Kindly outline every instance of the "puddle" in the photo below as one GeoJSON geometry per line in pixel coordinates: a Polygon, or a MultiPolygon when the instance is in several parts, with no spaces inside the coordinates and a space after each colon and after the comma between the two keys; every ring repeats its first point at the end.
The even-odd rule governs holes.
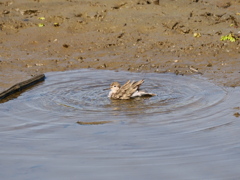
{"type": "Polygon", "coordinates": [[[232,179],[240,177],[239,166],[240,161],[239,148],[240,139],[238,137],[240,125],[240,119],[233,113],[237,113],[240,102],[239,96],[240,88],[229,88],[219,87],[199,76],[178,76],[171,74],[143,74],[124,72],[86,70],[47,73],[45,82],[33,87],[16,98],[4,103],[0,104],[1,119],[0,133],[1,137],[0,144],[0,154],[1,158],[0,167],[0,175],[5,179],[10,179],[16,177],[20,179],[47,179],[53,175],[59,179],[79,179],[79,177],[86,179],[121,179],[125,178],[136,179],[156,178],[173,179],[232,179]],[[159,95],[151,98],[142,98],[131,100],[111,100],[107,99],[108,91],[103,91],[113,80],[124,84],[128,79],[135,80],[145,79],[142,89],[159,95]]]}

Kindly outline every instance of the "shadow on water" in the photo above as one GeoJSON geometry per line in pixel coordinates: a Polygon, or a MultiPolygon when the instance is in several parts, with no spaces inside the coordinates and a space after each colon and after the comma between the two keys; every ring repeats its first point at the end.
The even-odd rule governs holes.
{"type": "Polygon", "coordinates": [[[59,179],[65,179],[75,175],[73,179],[79,179],[79,177],[86,179],[121,179],[125,178],[136,179],[156,178],[171,179],[235,179],[240,177],[239,168],[240,163],[239,150],[240,141],[238,137],[240,126],[239,118],[235,115],[239,109],[239,88],[230,88],[220,87],[199,76],[178,76],[171,74],[156,74],[152,73],[142,74],[137,73],[91,70],[78,70],[74,71],[47,73],[45,82],[33,87],[10,101],[0,104],[1,121],[0,122],[1,145],[0,154],[1,158],[0,167],[1,178],[10,179],[17,177],[21,179],[46,179],[53,176],[59,179]],[[122,85],[129,79],[135,80],[146,79],[141,88],[158,95],[150,98],[138,98],[130,100],[111,100],[107,98],[108,92],[103,90],[113,81],[119,81],[122,85]]]}

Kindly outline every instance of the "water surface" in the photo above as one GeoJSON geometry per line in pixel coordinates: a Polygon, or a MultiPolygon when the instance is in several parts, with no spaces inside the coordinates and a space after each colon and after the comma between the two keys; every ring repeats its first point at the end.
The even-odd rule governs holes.
{"type": "Polygon", "coordinates": [[[240,124],[240,119],[232,115],[240,110],[239,88],[230,88],[220,87],[199,76],[178,76],[171,74],[159,74],[149,73],[145,74],[96,70],[78,70],[74,71],[46,73],[46,81],[26,91],[16,98],[0,104],[0,147],[0,176],[4,179],[81,179],[143,179],[229,179],[240,179],[240,140],[239,136],[240,124]],[[146,79],[141,88],[158,95],[151,98],[139,98],[132,100],[111,100],[107,99],[108,91],[102,90],[108,87],[111,82],[116,81],[124,83],[129,79],[135,80],[146,79]],[[96,125],[96,122],[104,122],[105,124],[96,125]],[[82,125],[75,122],[82,122],[82,125]]]}

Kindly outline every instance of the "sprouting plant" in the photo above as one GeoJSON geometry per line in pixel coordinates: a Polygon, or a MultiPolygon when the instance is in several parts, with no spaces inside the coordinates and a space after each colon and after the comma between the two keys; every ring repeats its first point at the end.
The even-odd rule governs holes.
{"type": "Polygon", "coordinates": [[[45,17],[38,17],[38,19],[43,20],[45,20],[45,17]]]}
{"type": "Polygon", "coordinates": [[[42,23],[39,23],[38,26],[39,27],[43,27],[46,26],[42,23]]]}
{"type": "Polygon", "coordinates": [[[234,42],[239,39],[236,37],[231,33],[230,34],[223,36],[222,35],[220,40],[222,41],[226,41],[229,40],[230,42],[234,42]]]}

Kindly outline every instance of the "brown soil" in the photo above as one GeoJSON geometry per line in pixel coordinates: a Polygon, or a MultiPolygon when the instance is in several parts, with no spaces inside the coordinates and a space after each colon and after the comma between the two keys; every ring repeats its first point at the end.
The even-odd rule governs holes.
{"type": "Polygon", "coordinates": [[[187,74],[200,73],[204,76],[226,86],[240,86],[240,39],[236,39],[240,37],[240,0],[140,0],[33,0],[1,0],[0,6],[0,91],[5,89],[20,81],[25,80],[34,75],[51,71],[61,71],[84,68],[89,68],[119,70],[126,70],[138,72],[172,72],[178,74],[187,74]],[[237,42],[221,41],[221,37],[232,33],[237,42]]]}

